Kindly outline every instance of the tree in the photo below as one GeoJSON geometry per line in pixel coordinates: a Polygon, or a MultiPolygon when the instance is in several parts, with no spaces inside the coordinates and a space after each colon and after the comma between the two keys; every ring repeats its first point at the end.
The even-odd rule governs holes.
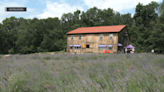
{"type": "Polygon", "coordinates": [[[138,35],[138,39],[136,39],[136,42],[139,42],[136,44],[140,44],[141,45],[140,47],[142,51],[149,51],[149,50],[152,46],[153,43],[152,40],[149,39],[153,39],[151,37],[153,30],[151,29],[154,29],[154,25],[157,23],[158,15],[155,10],[156,10],[156,9],[158,6],[159,5],[155,2],[151,2],[150,4],[146,5],[145,6],[139,3],[136,8],[136,12],[134,16],[135,24],[138,28],[138,32],[136,32],[141,34],[138,35]]]}
{"type": "Polygon", "coordinates": [[[68,14],[63,14],[61,18],[62,28],[63,30],[67,30],[71,29],[71,27],[73,24],[73,18],[75,16],[71,13],[66,13],[68,14]]]}
{"type": "Polygon", "coordinates": [[[125,14],[121,15],[123,24],[127,25],[129,29],[134,23],[133,20],[133,18],[132,18],[130,13],[125,14]]]}
{"type": "Polygon", "coordinates": [[[16,53],[16,50],[15,43],[17,39],[17,29],[18,31],[17,27],[19,24],[17,23],[19,23],[17,18],[16,18],[13,16],[9,18],[7,18],[4,20],[3,21],[3,27],[5,31],[7,34],[6,38],[7,40],[7,45],[6,49],[12,53],[16,53]]]}
{"type": "Polygon", "coordinates": [[[57,18],[58,17],[43,19],[34,18],[32,19],[16,18],[13,16],[9,18],[6,18],[0,26],[0,42],[1,40],[0,49],[0,53],[20,53],[24,54],[45,51],[57,51],[62,50],[66,48],[67,38],[66,32],[70,31],[79,27],[104,26],[115,25],[127,25],[129,36],[130,34],[131,44],[132,44],[137,47],[137,51],[143,51],[150,52],[151,49],[155,48],[155,51],[159,53],[164,53],[163,43],[164,41],[164,36],[163,32],[164,26],[164,12],[163,14],[164,9],[164,5],[163,3],[159,4],[155,2],[151,2],[150,4],[144,5],[140,3],[136,6],[134,17],[133,16],[132,18],[130,13],[124,14],[121,15],[120,13],[110,8],[101,10],[96,7],[94,7],[89,9],[85,12],[83,11],[77,10],[73,13],[67,13],[62,15],[61,19],[57,18]]]}
{"type": "Polygon", "coordinates": [[[6,49],[7,45],[7,41],[6,37],[7,35],[4,28],[3,27],[3,26],[0,22],[0,43],[1,41],[0,48],[0,53],[7,53],[8,51],[7,47],[6,49]]]}
{"type": "Polygon", "coordinates": [[[102,25],[106,26],[111,25],[113,25],[114,16],[115,14],[114,15],[114,10],[110,8],[106,9],[105,9],[100,12],[100,13],[102,17],[102,21],[101,19],[102,25]]]}
{"type": "Polygon", "coordinates": [[[158,53],[163,53],[164,55],[164,47],[163,49],[164,43],[164,14],[162,14],[159,18],[157,24],[155,25],[155,29],[154,29],[152,37],[153,39],[152,38],[153,44],[153,48],[155,48],[155,52],[158,53]]]}

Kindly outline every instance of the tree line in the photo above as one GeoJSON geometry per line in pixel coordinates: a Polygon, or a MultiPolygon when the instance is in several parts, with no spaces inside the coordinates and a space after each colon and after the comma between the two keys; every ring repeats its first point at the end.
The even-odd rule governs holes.
{"type": "Polygon", "coordinates": [[[135,10],[135,14],[133,16],[129,13],[125,14],[121,14],[118,12],[110,8],[106,9],[99,9],[95,7],[89,9],[85,12],[83,11],[77,10],[73,13],[64,13],[60,19],[57,17],[53,18],[41,19],[35,18],[31,19],[17,18],[13,16],[9,18],[4,19],[2,23],[0,23],[0,53],[2,54],[6,53],[17,54],[15,53],[25,54],[39,52],[44,52],[59,51],[65,49],[66,49],[67,37],[66,33],[70,31],[79,27],[103,26],[114,25],[127,25],[127,26],[131,41],[131,44],[138,48],[135,50],[138,52],[150,52],[151,49],[154,49],[156,53],[164,53],[164,3],[163,3],[152,2],[144,6],[142,3],[138,3],[135,10]]]}

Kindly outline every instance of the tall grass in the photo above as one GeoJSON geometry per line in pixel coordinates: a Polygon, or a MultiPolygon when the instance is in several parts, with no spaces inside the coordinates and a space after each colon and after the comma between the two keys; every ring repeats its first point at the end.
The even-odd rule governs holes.
{"type": "Polygon", "coordinates": [[[164,55],[160,55],[150,54],[142,53],[144,54],[127,54],[129,55],[121,54],[75,54],[73,55],[69,54],[63,55],[65,54],[45,55],[14,55],[11,57],[6,59],[0,58],[0,92],[164,92],[164,55]]]}

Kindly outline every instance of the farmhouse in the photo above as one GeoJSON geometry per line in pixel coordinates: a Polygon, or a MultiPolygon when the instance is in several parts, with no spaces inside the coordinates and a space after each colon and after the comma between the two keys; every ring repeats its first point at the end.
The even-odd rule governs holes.
{"type": "Polygon", "coordinates": [[[124,52],[124,47],[130,44],[130,38],[128,34],[127,27],[126,25],[115,25],[113,26],[106,26],[88,27],[84,27],[78,28],[69,32],[67,32],[67,52],[75,52],[79,53],[88,52],[98,53],[102,53],[104,49],[106,50],[110,50],[110,53],[113,53],[124,52]]]}

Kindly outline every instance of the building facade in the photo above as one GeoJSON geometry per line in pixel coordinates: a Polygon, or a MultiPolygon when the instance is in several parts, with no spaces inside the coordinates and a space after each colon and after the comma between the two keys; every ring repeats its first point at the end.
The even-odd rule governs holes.
{"type": "Polygon", "coordinates": [[[76,29],[67,33],[67,52],[72,52],[83,53],[87,52],[100,53],[105,49],[106,50],[110,50],[110,53],[124,52],[124,47],[130,44],[130,40],[127,29],[126,25],[118,25],[116,26],[108,26],[90,27],[85,27],[76,29]]]}

